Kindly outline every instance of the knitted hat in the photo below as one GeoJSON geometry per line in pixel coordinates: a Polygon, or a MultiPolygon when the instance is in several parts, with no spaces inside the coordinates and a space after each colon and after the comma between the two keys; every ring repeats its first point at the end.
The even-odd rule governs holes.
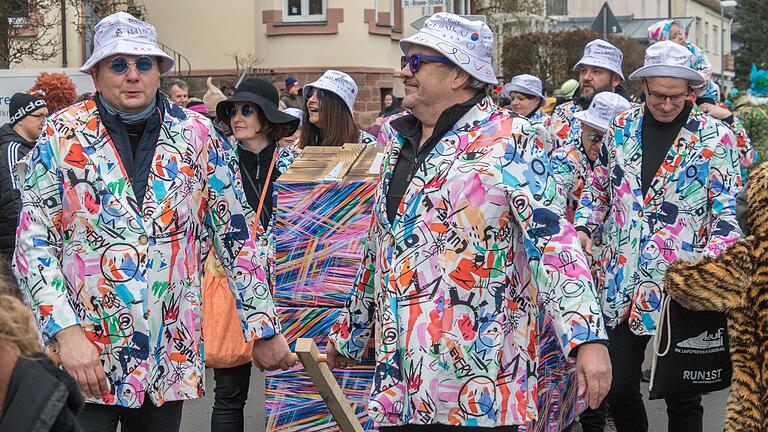
{"type": "Polygon", "coordinates": [[[9,105],[10,124],[13,126],[27,116],[38,110],[47,106],[44,100],[37,96],[24,93],[15,93],[11,98],[9,105]]]}
{"type": "Polygon", "coordinates": [[[285,79],[285,88],[286,90],[290,90],[293,86],[294,85],[298,83],[298,81],[295,77],[289,76],[285,79]]]}

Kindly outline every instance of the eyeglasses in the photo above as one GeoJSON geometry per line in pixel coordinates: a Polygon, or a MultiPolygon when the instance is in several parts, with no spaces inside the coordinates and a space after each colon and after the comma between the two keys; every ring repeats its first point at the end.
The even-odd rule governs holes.
{"type": "Polygon", "coordinates": [[[317,89],[311,86],[308,90],[307,94],[305,95],[305,99],[308,100],[314,96],[319,100],[320,98],[324,98],[327,96],[327,92],[321,89],[317,89]]]}
{"type": "Polygon", "coordinates": [[[689,96],[688,92],[682,94],[674,95],[666,95],[654,92],[650,88],[648,84],[647,80],[644,80],[647,91],[646,99],[650,102],[656,104],[660,104],[665,103],[668,99],[671,104],[677,105],[685,101],[689,96]]]}
{"type": "MultiPolygon", "coordinates": [[[[255,113],[255,109],[252,105],[241,105],[239,112],[244,117],[249,117],[255,113]]],[[[238,112],[237,107],[233,104],[227,106],[226,113],[227,117],[232,118],[236,116],[238,112]]]]}
{"type": "Polygon", "coordinates": [[[141,56],[136,59],[136,61],[130,62],[124,57],[119,56],[112,59],[110,66],[110,69],[117,74],[122,74],[126,73],[130,65],[135,65],[137,70],[141,73],[146,73],[150,71],[154,64],[154,60],[148,56],[141,56]]]}
{"type": "Polygon", "coordinates": [[[588,140],[592,143],[599,143],[603,141],[604,135],[596,132],[590,132],[588,135],[588,140]]]}
{"type": "Polygon", "coordinates": [[[408,64],[409,69],[412,74],[416,74],[420,68],[422,64],[434,62],[436,63],[449,64],[453,64],[450,60],[444,57],[434,56],[423,54],[416,54],[409,56],[401,56],[401,69],[404,69],[408,64]]]}

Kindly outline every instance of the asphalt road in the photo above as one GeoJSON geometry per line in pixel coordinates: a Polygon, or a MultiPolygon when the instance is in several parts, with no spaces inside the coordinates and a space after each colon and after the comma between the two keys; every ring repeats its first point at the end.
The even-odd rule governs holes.
{"type": "MultiPolygon", "coordinates": [[[[210,418],[213,399],[213,380],[212,371],[208,370],[206,374],[206,384],[209,391],[204,399],[186,402],[184,406],[184,412],[181,431],[186,432],[208,432],[210,428],[210,418]]],[[[262,432],[265,428],[264,412],[263,375],[254,369],[252,375],[248,402],[245,411],[246,432],[262,432]]],[[[723,420],[728,391],[726,390],[704,396],[704,432],[721,432],[723,428],[723,420]]],[[[650,424],[649,432],[662,432],[667,431],[667,419],[665,403],[663,400],[645,401],[650,424]]],[[[648,385],[643,383],[643,391],[647,398],[648,385]]]]}

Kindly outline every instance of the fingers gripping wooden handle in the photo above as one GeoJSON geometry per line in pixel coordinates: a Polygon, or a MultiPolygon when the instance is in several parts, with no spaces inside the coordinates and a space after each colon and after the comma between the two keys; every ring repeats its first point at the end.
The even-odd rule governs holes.
{"type": "Polygon", "coordinates": [[[296,343],[294,356],[303,364],[305,370],[317,388],[320,395],[327,405],[341,432],[364,432],[363,428],[356,416],[354,410],[345,397],[327,364],[327,357],[319,353],[316,345],[311,338],[299,338],[296,343]]]}

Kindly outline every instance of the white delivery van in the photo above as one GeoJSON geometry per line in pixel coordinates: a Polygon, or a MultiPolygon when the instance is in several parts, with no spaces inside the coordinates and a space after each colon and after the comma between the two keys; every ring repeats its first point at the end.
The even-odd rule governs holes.
{"type": "Polygon", "coordinates": [[[45,69],[0,69],[0,125],[9,122],[9,107],[11,96],[15,93],[19,92],[26,93],[33,86],[38,75],[43,72],[54,73],[63,73],[69,76],[75,85],[77,94],[95,91],[90,75],[85,74],[74,68],[47,68],[45,69]]]}

